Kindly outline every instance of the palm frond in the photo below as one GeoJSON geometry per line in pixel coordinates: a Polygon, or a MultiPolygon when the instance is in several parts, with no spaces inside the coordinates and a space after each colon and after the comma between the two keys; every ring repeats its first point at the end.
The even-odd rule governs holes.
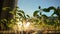
{"type": "Polygon", "coordinates": [[[24,16],[20,13],[16,13],[20,16],[22,17],[24,16]]]}
{"type": "Polygon", "coordinates": [[[25,14],[23,10],[19,10],[18,12],[24,14],[25,14]]]}
{"type": "Polygon", "coordinates": [[[52,10],[56,11],[56,8],[52,6],[48,8],[44,8],[43,11],[47,12],[51,12],[49,11],[52,10]]]}
{"type": "Polygon", "coordinates": [[[29,15],[25,15],[29,18],[31,17],[29,15]]]}
{"type": "Polygon", "coordinates": [[[44,12],[48,12],[50,11],[46,8],[44,8],[43,10],[44,12]]]}
{"type": "Polygon", "coordinates": [[[46,9],[50,11],[51,10],[56,10],[56,8],[52,6],[46,9]]]}
{"type": "Polygon", "coordinates": [[[39,11],[35,11],[33,14],[34,17],[37,16],[39,11]]]}

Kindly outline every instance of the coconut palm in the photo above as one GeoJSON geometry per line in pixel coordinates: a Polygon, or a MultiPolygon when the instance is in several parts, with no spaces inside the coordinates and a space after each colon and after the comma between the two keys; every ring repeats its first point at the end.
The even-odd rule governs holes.
{"type": "Polygon", "coordinates": [[[41,10],[40,7],[41,9],[40,5],[38,8],[39,10],[34,11],[33,16],[39,18],[41,17],[42,13],[40,10],[41,10]],[[38,15],[38,13],[39,13],[39,14],[38,15]]]}
{"type": "Polygon", "coordinates": [[[59,18],[60,14],[60,8],[58,8],[60,7],[56,8],[52,6],[48,8],[44,8],[43,11],[46,12],[50,12],[50,10],[54,10],[54,13],[52,15],[56,14],[59,18]]]}
{"type": "Polygon", "coordinates": [[[37,23],[35,24],[39,24],[41,26],[43,24],[47,24],[44,22],[48,22],[46,21],[47,17],[44,13],[44,15],[42,14],[42,10],[40,6],[39,7],[38,6],[39,10],[36,10],[33,14],[33,15],[36,19],[33,21],[37,23]]]}
{"type": "MultiPolygon", "coordinates": [[[[50,10],[54,10],[54,13],[52,15],[56,14],[58,17],[60,17],[60,7],[56,8],[52,6],[51,7],[43,9],[44,12],[50,12],[50,10]]],[[[60,18],[57,18],[59,19],[60,19],[60,18]]]]}
{"type": "Polygon", "coordinates": [[[58,17],[58,19],[57,24],[55,21],[55,27],[59,27],[60,23],[60,7],[54,8],[56,7],[51,6],[51,7],[43,9],[43,11],[48,12],[50,12],[50,10],[54,10],[54,14],[53,12],[52,17],[55,13],[58,17]]]}
{"type": "Polygon", "coordinates": [[[9,13],[9,12],[14,10],[14,12],[17,4],[17,1],[19,0],[4,0],[2,7],[2,9],[4,9],[5,8],[7,9],[6,10],[2,10],[1,13],[1,19],[7,19],[7,18],[11,19],[15,16],[13,14],[9,13]],[[8,8],[8,7],[9,7],[10,8],[8,8]],[[6,7],[7,7],[7,8],[6,8],[6,7]]]}
{"type": "Polygon", "coordinates": [[[0,15],[0,24],[1,22],[4,26],[5,27],[8,29],[10,29],[6,27],[8,27],[7,24],[9,23],[10,24],[12,22],[8,22],[11,21],[12,17],[14,20],[14,15],[11,13],[9,12],[15,12],[15,9],[17,4],[17,0],[0,0],[1,4],[0,2],[0,12],[1,10],[0,15]],[[3,21],[3,22],[1,21],[6,19],[7,21],[3,21]]]}
{"type": "Polygon", "coordinates": [[[3,2],[5,0],[0,0],[0,17],[1,15],[2,8],[3,2]]]}

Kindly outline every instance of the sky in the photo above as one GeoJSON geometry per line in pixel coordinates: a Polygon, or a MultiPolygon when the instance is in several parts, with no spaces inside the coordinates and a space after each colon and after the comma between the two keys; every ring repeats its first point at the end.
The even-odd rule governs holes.
{"type": "MultiPolygon", "coordinates": [[[[31,16],[33,16],[33,12],[37,10],[38,10],[38,6],[41,6],[41,8],[47,8],[51,6],[57,7],[60,6],[60,0],[18,0],[18,7],[22,10],[27,14],[31,16]]],[[[43,12],[43,14],[47,14],[45,15],[49,16],[54,12],[52,11],[47,13],[43,12]]]]}

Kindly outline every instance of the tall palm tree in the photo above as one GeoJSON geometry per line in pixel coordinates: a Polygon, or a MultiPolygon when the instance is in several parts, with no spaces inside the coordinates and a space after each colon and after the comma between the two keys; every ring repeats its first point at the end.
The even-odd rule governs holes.
{"type": "Polygon", "coordinates": [[[9,18],[9,19],[13,18],[13,14],[9,13],[9,12],[14,10],[16,8],[17,2],[19,0],[4,0],[3,2],[1,15],[1,19],[5,19],[9,18]],[[5,7],[6,10],[4,10],[5,7]],[[8,9],[8,7],[9,7],[9,8],[8,9]]]}
{"type": "Polygon", "coordinates": [[[1,15],[3,3],[4,0],[0,0],[0,17],[1,15]]]}
{"type": "MultiPolygon", "coordinates": [[[[9,21],[13,18],[14,19],[13,17],[15,16],[11,13],[9,13],[14,11],[15,13],[15,10],[17,3],[18,0],[0,0],[1,3],[0,4],[1,4],[0,9],[1,9],[0,12],[1,10],[0,15],[0,23],[1,23],[5,26],[3,27],[7,27],[6,23],[11,23],[9,22],[8,22],[9,21]],[[1,22],[2,18],[3,20],[6,19],[7,20],[7,22],[1,22]]],[[[8,27],[8,29],[9,29],[9,28],[8,27]]]]}

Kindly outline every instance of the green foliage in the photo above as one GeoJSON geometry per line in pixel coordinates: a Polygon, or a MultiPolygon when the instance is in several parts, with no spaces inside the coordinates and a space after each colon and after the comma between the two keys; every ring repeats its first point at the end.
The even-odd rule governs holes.
{"type": "MultiPolygon", "coordinates": [[[[10,17],[6,18],[0,19],[0,24],[2,25],[1,27],[0,25],[1,29],[3,27],[4,30],[7,30],[8,28],[8,30],[12,28],[12,26],[16,24],[16,23],[15,19],[9,18],[10,17]]],[[[7,16],[13,15],[15,15],[16,11],[14,11],[18,9],[11,10],[11,8],[9,7],[3,7],[2,10],[8,12],[6,13],[11,14],[7,16]]],[[[5,17],[7,17],[6,15],[5,17]]],[[[13,16],[13,17],[14,17],[15,16],[13,16]]]]}
{"type": "Polygon", "coordinates": [[[39,11],[35,11],[33,14],[34,17],[38,15],[39,11]]]}
{"type": "Polygon", "coordinates": [[[16,24],[14,20],[12,18],[9,22],[7,19],[2,19],[0,22],[0,23],[5,24],[3,25],[9,28],[13,27],[9,25],[11,24],[12,25],[16,24]]]}
{"type": "Polygon", "coordinates": [[[46,8],[44,8],[43,10],[44,12],[48,12],[50,11],[46,8]]]}
{"type": "Polygon", "coordinates": [[[31,17],[29,15],[25,15],[29,18],[31,17]]]}
{"type": "Polygon", "coordinates": [[[50,12],[50,10],[52,10],[56,11],[56,8],[52,6],[48,8],[44,8],[43,11],[46,12],[50,12]]]}
{"type": "MultiPolygon", "coordinates": [[[[28,20],[29,20],[33,23],[35,24],[33,25],[39,25],[37,27],[43,26],[41,27],[46,26],[52,26],[57,27],[60,23],[59,16],[60,18],[60,9],[58,8],[54,8],[56,7],[50,6],[52,7],[44,8],[41,10],[45,12],[50,12],[50,10],[54,10],[54,13],[52,15],[56,14],[58,17],[57,16],[58,20],[54,20],[50,19],[44,14],[43,14],[38,10],[34,11],[33,16],[35,17],[31,18],[29,17],[31,16],[24,14],[26,13],[22,10],[18,10],[18,7],[15,7],[17,8],[11,11],[8,12],[13,15],[19,14],[18,15],[20,16],[19,19],[22,18],[21,22],[22,21],[24,20],[27,21],[26,19],[28,18],[28,20]]],[[[12,28],[13,25],[17,23],[16,22],[14,19],[9,20],[5,19],[2,19],[0,22],[1,23],[5,25],[5,27],[12,28]]],[[[5,11],[6,10],[10,10],[12,8],[6,7],[2,9],[5,11]]],[[[41,9],[40,5],[39,8],[40,9],[41,9]]],[[[15,15],[15,17],[16,17],[16,16],[15,15]]],[[[18,19],[18,16],[17,17],[18,19]]]]}
{"type": "Polygon", "coordinates": [[[25,16],[25,14],[23,10],[18,10],[18,13],[17,13],[19,16],[24,18],[25,16]]]}
{"type": "MultiPolygon", "coordinates": [[[[35,22],[35,25],[38,25],[37,27],[39,26],[41,26],[41,23],[42,25],[45,24],[46,27],[48,26],[48,27],[52,26],[56,28],[60,25],[60,20],[59,20],[60,18],[59,17],[60,16],[60,9],[58,8],[53,7],[52,5],[51,7],[45,8],[42,9],[44,12],[50,12],[50,10],[54,10],[54,12],[51,17],[52,17],[50,20],[49,17],[46,16],[45,14],[43,15],[43,14],[41,14],[39,15],[38,13],[40,12],[37,10],[33,14],[34,17],[37,17],[38,19],[36,19],[34,21],[35,22]],[[56,19],[58,18],[58,20],[53,20],[54,19],[53,17],[55,17],[53,16],[55,14],[58,15],[56,16],[56,19]],[[38,18],[41,17],[41,18],[38,18]],[[42,15],[40,16],[40,15],[42,15]],[[42,24],[42,23],[44,23],[42,24]],[[46,26],[46,25],[48,25],[46,26]],[[53,16],[53,17],[52,16],[53,16]],[[57,16],[58,16],[58,17],[57,16]],[[52,18],[53,18],[53,19],[52,18]]],[[[41,9],[41,8],[40,8],[41,9]]]]}
{"type": "Polygon", "coordinates": [[[3,7],[2,9],[3,11],[12,9],[9,7],[3,7]]]}

